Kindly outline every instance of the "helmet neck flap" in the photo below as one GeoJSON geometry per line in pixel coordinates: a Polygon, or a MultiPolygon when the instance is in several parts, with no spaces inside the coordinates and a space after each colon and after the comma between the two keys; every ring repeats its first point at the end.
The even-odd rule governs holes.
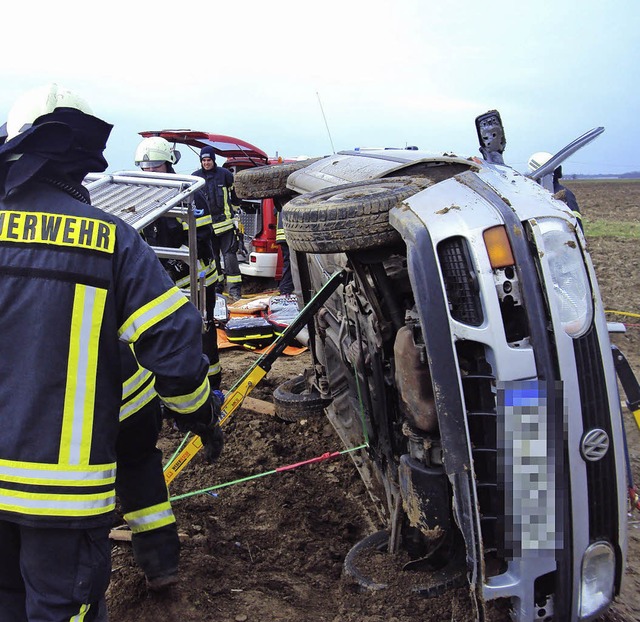
{"type": "Polygon", "coordinates": [[[88,172],[103,172],[109,166],[103,155],[107,140],[113,126],[98,118],[74,108],[57,108],[52,112],[38,117],[29,128],[0,145],[0,199],[5,197],[35,178],[46,177],[79,186],[88,172]]]}

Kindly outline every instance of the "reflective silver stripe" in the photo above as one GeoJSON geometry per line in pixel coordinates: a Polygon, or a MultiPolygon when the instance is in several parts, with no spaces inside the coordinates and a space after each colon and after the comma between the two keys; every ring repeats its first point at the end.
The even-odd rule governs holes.
{"type": "Polygon", "coordinates": [[[172,410],[178,413],[187,414],[193,412],[203,405],[208,397],[210,392],[209,378],[205,378],[202,384],[192,393],[187,395],[166,397],[160,396],[163,402],[172,410]]]}
{"type": "Polygon", "coordinates": [[[24,513],[43,514],[54,516],[79,515],[87,515],[103,513],[115,508],[115,491],[93,495],[53,495],[4,489],[0,488],[0,510],[24,513]]]}
{"type": "Polygon", "coordinates": [[[123,388],[122,399],[125,400],[142,386],[146,384],[153,375],[151,371],[141,367],[139,367],[138,371],[123,383],[123,388]]]}
{"type": "MultiPolygon", "coordinates": [[[[206,226],[212,223],[212,219],[210,214],[205,215],[196,218],[196,227],[206,226]]],[[[181,223],[184,230],[188,230],[189,225],[187,220],[180,219],[176,219],[181,223]]]]}
{"type": "Polygon", "coordinates": [[[212,219],[210,215],[205,215],[207,216],[198,217],[196,220],[196,226],[198,227],[205,226],[212,223],[212,219]]]}
{"type": "Polygon", "coordinates": [[[6,481],[22,482],[43,485],[84,486],[106,484],[114,484],[116,475],[116,465],[103,465],[95,470],[81,469],[42,468],[32,463],[9,463],[3,460],[0,464],[0,477],[6,481]]]}
{"type": "Polygon", "coordinates": [[[69,464],[80,464],[80,455],[83,439],[83,429],[87,391],[90,382],[95,385],[95,378],[89,378],[89,369],[88,354],[93,346],[92,340],[93,330],[92,321],[96,292],[94,288],[87,286],[85,296],[85,303],[83,311],[82,326],[80,335],[76,390],[74,404],[74,414],[73,418],[69,457],[69,464]]]}
{"type": "Polygon", "coordinates": [[[144,510],[123,515],[133,534],[145,531],[149,531],[171,523],[175,522],[175,516],[168,502],[165,504],[160,504],[144,510]],[[155,511],[152,511],[146,514],[144,513],[155,508],[159,508],[155,511]]]}
{"type": "Polygon", "coordinates": [[[209,366],[208,373],[208,375],[213,375],[217,374],[221,372],[221,365],[219,362],[209,366]]]}
{"type": "Polygon", "coordinates": [[[127,342],[135,342],[142,333],[162,320],[188,301],[188,300],[178,288],[173,287],[162,295],[151,301],[139,309],[127,319],[118,332],[120,338],[127,342]]]}
{"type": "Polygon", "coordinates": [[[220,222],[214,222],[213,225],[214,233],[217,234],[224,232],[233,228],[234,227],[234,223],[232,219],[228,219],[220,222]]]}
{"type": "Polygon", "coordinates": [[[71,319],[62,427],[60,434],[59,462],[63,464],[88,464],[91,447],[91,439],[95,402],[98,347],[106,298],[106,290],[76,283],[71,319]]]}
{"type": "Polygon", "coordinates": [[[155,387],[155,378],[153,381],[146,389],[124,404],[122,404],[119,415],[120,422],[131,416],[137,412],[154,398],[157,394],[155,387]]]}

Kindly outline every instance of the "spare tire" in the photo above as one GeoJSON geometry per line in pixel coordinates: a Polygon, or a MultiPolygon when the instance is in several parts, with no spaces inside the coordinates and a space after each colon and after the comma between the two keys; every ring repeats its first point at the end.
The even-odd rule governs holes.
{"type": "Polygon", "coordinates": [[[283,206],[283,222],[288,246],[296,251],[324,254],[371,249],[398,243],[402,237],[389,223],[388,213],[392,208],[401,206],[404,201],[431,183],[427,178],[395,177],[339,185],[295,197],[283,206]]]}
{"type": "Polygon", "coordinates": [[[286,183],[290,174],[322,158],[312,158],[289,163],[260,166],[239,171],[234,177],[234,188],[238,198],[247,199],[277,198],[293,195],[292,191],[287,188],[286,183]]]}
{"type": "Polygon", "coordinates": [[[302,418],[322,416],[324,412],[324,408],[330,401],[323,397],[315,388],[311,386],[309,381],[310,369],[303,374],[296,376],[280,384],[273,392],[273,399],[275,406],[275,415],[285,421],[296,421],[302,418]]]}

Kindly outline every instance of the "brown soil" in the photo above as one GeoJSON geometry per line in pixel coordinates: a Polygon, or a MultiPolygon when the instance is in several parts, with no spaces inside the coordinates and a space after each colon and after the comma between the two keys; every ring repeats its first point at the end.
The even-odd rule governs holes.
{"type": "MultiPolygon", "coordinates": [[[[438,597],[427,599],[412,592],[407,572],[399,581],[375,555],[368,563],[379,570],[378,581],[390,584],[387,589],[363,592],[343,574],[343,558],[361,538],[382,528],[375,515],[369,512],[366,494],[348,454],[336,458],[265,476],[217,489],[217,497],[202,493],[173,503],[183,541],[180,583],[163,595],[148,593],[140,570],[134,564],[130,544],[121,541],[113,545],[113,575],[108,597],[111,622],[268,622],[280,620],[303,622],[471,622],[474,618],[466,588],[453,589],[438,597]]],[[[171,485],[171,494],[176,495],[255,475],[342,449],[330,425],[322,418],[307,418],[291,424],[241,407],[225,425],[226,447],[218,464],[209,467],[199,455],[171,485]]],[[[606,309],[640,314],[640,278],[638,241],[613,238],[589,239],[589,248],[599,278],[606,309]]],[[[622,182],[570,182],[586,217],[637,221],[640,208],[640,183],[622,182]]],[[[602,621],[615,622],[640,620],[640,535],[637,510],[629,526],[629,554],[623,594],[602,621]]],[[[281,357],[250,396],[270,402],[274,387],[309,366],[309,353],[281,357]]],[[[222,350],[225,386],[230,387],[256,358],[256,353],[235,349],[222,350]]],[[[630,326],[626,334],[612,338],[640,373],[640,332],[637,326],[630,326]]],[[[640,434],[631,415],[624,415],[634,478],[640,480],[640,434]]],[[[160,446],[170,455],[182,436],[166,427],[160,446]]],[[[506,607],[493,604],[489,619],[495,622],[509,620],[506,607]]],[[[609,319],[639,325],[640,318],[610,315],[609,319]]],[[[393,558],[390,565],[400,568],[404,560],[393,558]]]]}

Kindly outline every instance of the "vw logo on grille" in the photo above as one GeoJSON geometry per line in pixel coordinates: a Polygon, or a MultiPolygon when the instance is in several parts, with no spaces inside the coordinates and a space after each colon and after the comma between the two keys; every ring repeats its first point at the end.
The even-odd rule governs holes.
{"type": "Polygon", "coordinates": [[[596,428],[596,429],[591,430],[584,435],[580,447],[583,458],[587,461],[595,462],[603,458],[608,451],[610,442],[607,434],[604,430],[596,428]]]}

